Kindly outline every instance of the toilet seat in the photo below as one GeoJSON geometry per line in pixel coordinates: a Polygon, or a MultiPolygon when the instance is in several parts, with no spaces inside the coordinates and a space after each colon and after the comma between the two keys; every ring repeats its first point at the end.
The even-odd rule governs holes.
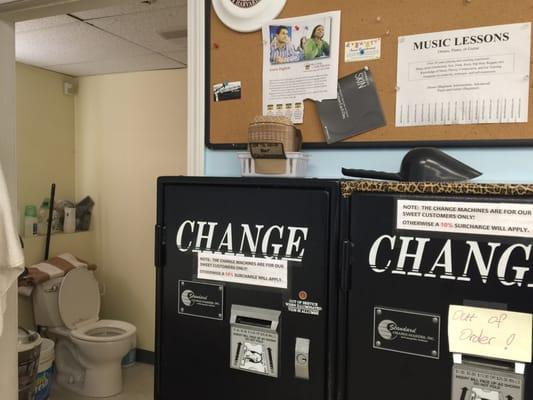
{"type": "Polygon", "coordinates": [[[100,294],[98,284],[92,272],[84,268],[76,268],[68,273],[64,278],[59,289],[58,303],[60,316],[66,328],[70,329],[70,335],[74,338],[88,342],[117,342],[133,336],[136,332],[136,327],[126,322],[113,320],[99,320],[100,302],[100,294]]]}
{"type": "Polygon", "coordinates": [[[68,329],[73,330],[85,325],[98,321],[100,309],[100,294],[98,284],[94,277],[93,273],[84,268],[77,268],[67,273],[63,279],[59,290],[58,299],[59,315],[64,324],[68,329]]]}
{"type": "Polygon", "coordinates": [[[88,324],[80,328],[70,331],[71,336],[79,340],[91,342],[114,342],[122,340],[130,336],[136,332],[136,327],[133,325],[123,321],[107,320],[101,320],[94,323],[88,324]]]}

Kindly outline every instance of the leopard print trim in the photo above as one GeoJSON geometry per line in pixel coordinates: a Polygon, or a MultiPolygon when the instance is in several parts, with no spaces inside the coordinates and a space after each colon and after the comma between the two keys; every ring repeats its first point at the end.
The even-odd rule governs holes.
{"type": "Polygon", "coordinates": [[[533,196],[533,184],[489,184],[467,183],[418,182],[401,182],[368,180],[352,180],[341,182],[341,189],[343,197],[348,198],[355,192],[405,193],[414,194],[433,194],[468,195],[501,196],[533,196]]]}

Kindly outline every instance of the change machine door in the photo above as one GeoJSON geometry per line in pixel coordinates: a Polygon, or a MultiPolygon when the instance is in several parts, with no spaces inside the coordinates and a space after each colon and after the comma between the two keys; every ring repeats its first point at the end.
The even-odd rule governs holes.
{"type": "Polygon", "coordinates": [[[329,299],[336,297],[335,276],[336,239],[331,226],[337,222],[338,184],[323,181],[228,179],[204,178],[160,178],[158,186],[158,224],[156,228],[157,300],[156,400],[173,400],[179,398],[251,400],[284,399],[321,400],[332,399],[333,389],[330,377],[332,373],[334,340],[335,303],[329,299]]]}
{"type": "Polygon", "coordinates": [[[377,400],[403,399],[418,400],[533,400],[533,380],[531,364],[531,314],[533,310],[533,187],[501,185],[373,184],[359,182],[346,186],[350,195],[350,239],[353,247],[350,283],[343,294],[347,305],[344,344],[347,348],[342,389],[346,400],[372,399],[377,400]]]}

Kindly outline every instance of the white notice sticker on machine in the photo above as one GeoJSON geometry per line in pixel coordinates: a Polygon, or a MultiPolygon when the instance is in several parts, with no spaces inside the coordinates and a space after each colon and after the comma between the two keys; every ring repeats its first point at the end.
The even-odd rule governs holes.
{"type": "Polygon", "coordinates": [[[533,204],[477,202],[422,201],[406,200],[397,200],[397,229],[416,231],[428,231],[486,235],[533,238],[533,204]]]}
{"type": "Polygon", "coordinates": [[[290,299],[285,304],[289,312],[294,312],[304,314],[314,315],[318,316],[322,310],[318,303],[314,302],[300,300],[290,299]]]}
{"type": "Polygon", "coordinates": [[[288,264],[287,260],[279,260],[229,255],[205,252],[198,252],[198,278],[203,279],[236,283],[250,285],[280,288],[286,289],[288,286],[288,264]]]}

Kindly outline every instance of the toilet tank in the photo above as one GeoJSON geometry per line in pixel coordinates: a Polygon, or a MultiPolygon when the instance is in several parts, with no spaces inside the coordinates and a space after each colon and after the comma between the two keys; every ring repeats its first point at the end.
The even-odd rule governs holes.
{"type": "Polygon", "coordinates": [[[61,285],[63,277],[55,278],[40,284],[36,286],[32,294],[34,314],[35,323],[39,326],[50,327],[50,328],[63,326],[63,323],[59,313],[58,299],[59,293],[59,289],[61,285]]]}

